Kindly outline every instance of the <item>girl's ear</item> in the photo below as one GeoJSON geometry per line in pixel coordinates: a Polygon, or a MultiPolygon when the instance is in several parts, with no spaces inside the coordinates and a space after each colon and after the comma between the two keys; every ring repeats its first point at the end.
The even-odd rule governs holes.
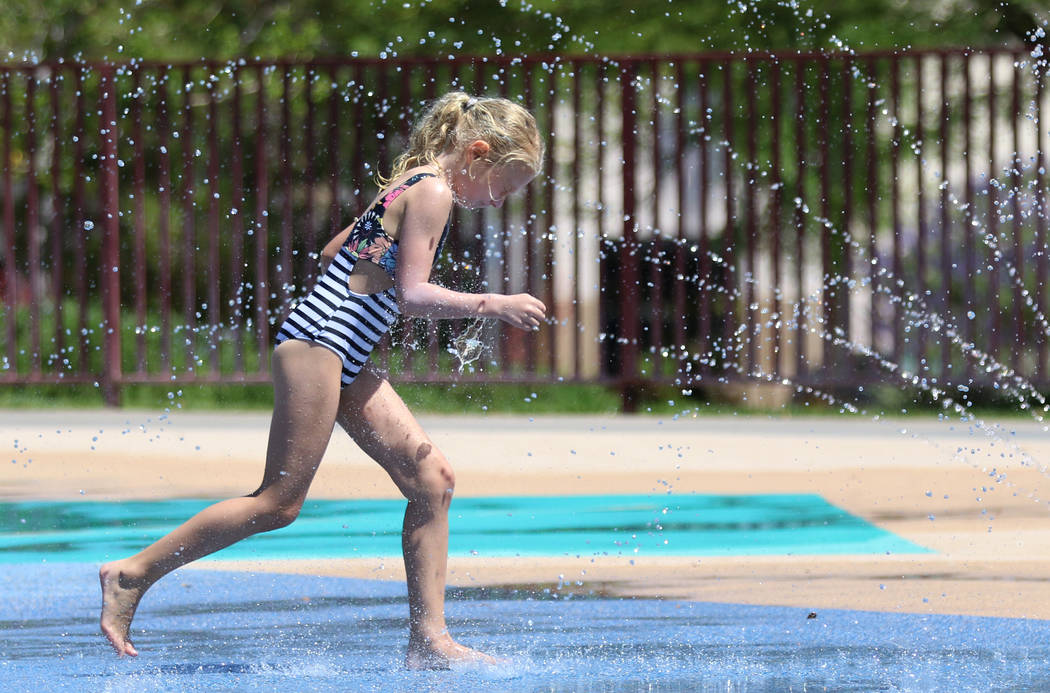
{"type": "Polygon", "coordinates": [[[476,140],[467,146],[468,159],[468,164],[475,160],[484,159],[489,152],[491,148],[489,144],[482,140],[476,140]]]}

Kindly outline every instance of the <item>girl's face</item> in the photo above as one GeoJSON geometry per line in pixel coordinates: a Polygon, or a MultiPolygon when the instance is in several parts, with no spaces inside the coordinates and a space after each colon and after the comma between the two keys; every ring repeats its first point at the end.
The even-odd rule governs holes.
{"type": "Polygon", "coordinates": [[[467,149],[464,164],[453,176],[452,184],[455,192],[458,204],[471,209],[478,209],[488,206],[500,208],[506,198],[522,190],[537,175],[528,166],[520,162],[512,162],[504,166],[494,166],[484,157],[488,152],[488,145],[483,142],[476,142],[467,149]]]}

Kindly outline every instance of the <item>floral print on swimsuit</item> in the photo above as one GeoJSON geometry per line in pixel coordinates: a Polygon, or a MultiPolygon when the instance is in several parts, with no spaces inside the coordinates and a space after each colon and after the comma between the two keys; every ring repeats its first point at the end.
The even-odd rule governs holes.
{"type": "Polygon", "coordinates": [[[346,245],[351,255],[356,259],[363,259],[373,262],[381,267],[389,274],[393,276],[396,263],[396,255],[397,243],[383,229],[381,218],[372,207],[358,221],[354,226],[348,239],[346,245]]]}
{"type": "Polygon", "coordinates": [[[382,219],[387,207],[391,203],[413,184],[434,174],[416,174],[383,197],[365,212],[353,227],[346,243],[346,246],[353,258],[367,260],[381,267],[393,278],[397,262],[398,242],[388,235],[384,229],[382,219]]]}

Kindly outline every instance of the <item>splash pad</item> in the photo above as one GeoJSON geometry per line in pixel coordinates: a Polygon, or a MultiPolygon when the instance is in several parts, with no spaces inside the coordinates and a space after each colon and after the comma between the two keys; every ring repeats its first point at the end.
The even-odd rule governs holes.
{"type": "Polygon", "coordinates": [[[155,624],[155,634],[137,639],[151,654],[131,662],[116,660],[98,646],[94,620],[81,606],[96,596],[78,588],[95,577],[86,566],[19,567],[4,574],[4,609],[22,625],[0,635],[7,655],[0,667],[9,690],[30,690],[45,677],[50,690],[176,691],[269,689],[293,684],[321,691],[376,691],[480,689],[535,691],[658,691],[953,690],[994,690],[1003,682],[1035,688],[1047,685],[1048,627],[1045,621],[889,614],[667,601],[554,596],[514,590],[455,589],[450,592],[449,625],[467,641],[508,659],[507,665],[485,670],[418,673],[400,671],[400,656],[386,644],[403,636],[404,589],[388,582],[283,575],[251,576],[238,572],[180,571],[158,589],[145,616],[155,624]],[[9,601],[7,584],[59,584],[53,593],[9,601]]]}
{"type": "MultiPolygon", "coordinates": [[[[12,611],[5,633],[16,656],[5,663],[11,682],[31,681],[46,667],[71,691],[104,680],[107,686],[170,691],[277,686],[281,681],[308,681],[320,691],[487,685],[505,690],[942,690],[993,687],[1001,681],[1040,686],[1049,598],[1041,547],[1050,544],[1050,520],[1032,497],[1042,478],[1014,458],[1003,464],[996,438],[976,442],[970,427],[952,430],[940,421],[488,417],[482,434],[460,417],[422,421],[450,456],[462,460],[457,504],[486,504],[484,495],[521,495],[542,489],[567,518],[586,508],[572,497],[596,493],[644,493],[651,508],[700,494],[810,493],[928,551],[901,551],[901,545],[822,555],[786,545],[763,556],[750,551],[745,540],[720,553],[659,556],[628,548],[530,553],[511,533],[501,544],[521,547],[516,557],[469,539],[450,560],[450,624],[469,644],[490,648],[513,661],[507,670],[423,674],[400,672],[405,577],[395,550],[385,557],[346,558],[355,545],[367,544],[375,522],[359,522],[351,513],[331,514],[325,526],[306,523],[305,535],[342,545],[341,558],[281,553],[220,554],[157,585],[164,590],[137,617],[135,662],[116,662],[97,634],[93,563],[55,563],[61,553],[4,563],[3,601],[12,611]],[[998,465],[1000,483],[954,459],[960,443],[998,465]],[[497,460],[467,454],[479,447],[501,450],[497,460]],[[62,622],[56,670],[53,630],[62,622]]],[[[13,512],[5,504],[3,546],[12,535],[25,543],[47,543],[47,533],[20,533],[20,527],[40,526],[31,497],[113,503],[111,532],[148,532],[120,513],[122,499],[156,498],[158,504],[129,502],[125,509],[162,506],[207,484],[215,493],[234,493],[256,476],[268,418],[263,414],[218,417],[180,412],[161,420],[136,412],[65,412],[62,428],[49,428],[49,413],[11,414],[2,432],[18,439],[22,464],[3,469],[2,484],[23,500],[13,512]],[[107,487],[108,470],[139,464],[141,486],[107,487]]],[[[310,497],[317,500],[394,498],[396,493],[376,466],[347,441],[335,440],[310,497]]],[[[1038,459],[1048,453],[1039,428],[1018,424],[1001,434],[1038,459]]],[[[707,517],[744,537],[770,536],[761,517],[707,517]]],[[[460,535],[455,503],[452,517],[453,546],[460,535]]],[[[622,538],[613,525],[604,526],[610,544],[622,538]]]]}
{"type": "MultiPolygon", "coordinates": [[[[682,56],[672,60],[497,58],[424,61],[392,69],[379,62],[43,65],[3,71],[0,109],[49,126],[16,133],[17,150],[29,152],[19,226],[76,230],[51,264],[39,262],[43,235],[17,240],[8,223],[5,250],[26,273],[6,271],[3,367],[18,382],[66,381],[96,384],[112,402],[126,383],[170,385],[165,415],[124,415],[121,422],[33,421],[11,433],[15,451],[4,478],[9,500],[89,501],[200,495],[174,479],[191,467],[216,495],[243,493],[257,481],[262,433],[234,437],[235,416],[207,425],[170,419],[184,385],[211,380],[264,381],[269,326],[310,282],[316,249],[393,147],[399,133],[380,131],[392,112],[411,115],[429,84],[514,92],[559,139],[537,190],[519,205],[460,224],[450,264],[479,290],[535,290],[554,308],[550,329],[524,340],[470,326],[407,325],[389,362],[405,381],[441,374],[492,381],[622,380],[626,402],[640,377],[681,391],[679,421],[437,424],[466,496],[521,494],[529,485],[552,496],[647,492],[654,502],[680,494],[810,494],[933,554],[726,556],[561,555],[496,562],[473,556],[453,560],[451,581],[461,591],[449,614],[458,633],[514,660],[507,671],[417,676],[397,672],[398,655],[371,645],[403,630],[401,596],[393,585],[354,579],[401,580],[395,560],[216,565],[233,573],[181,572],[136,623],[156,659],[128,666],[105,660],[79,587],[87,568],[13,564],[4,597],[15,617],[7,672],[18,685],[52,673],[55,631],[66,633],[61,685],[170,689],[271,686],[278,681],[326,689],[435,686],[610,690],[991,689],[1000,683],[1045,687],[1044,623],[1048,567],[1043,437],[1047,352],[1043,57],[1022,49],[856,55],[840,42],[836,54],[682,56]],[[839,422],[712,422],[705,429],[683,429],[699,408],[691,393],[755,383],[831,407],[839,422]],[[986,422],[972,412],[983,391],[1032,419],[1021,424],[986,422]],[[935,404],[937,423],[893,419],[916,400],[935,404]],[[62,176],[61,154],[102,165],[62,176]],[[131,468],[140,475],[117,488],[94,485],[131,468]],[[24,595],[33,585],[76,584],[68,591],[24,595]],[[903,404],[880,401],[877,389],[904,389],[903,404]],[[58,118],[63,97],[87,120],[58,118]],[[287,576],[296,572],[341,575],[337,580],[287,576]],[[98,267],[98,282],[68,268],[98,267]],[[215,489],[215,464],[231,473],[215,489]],[[70,300],[47,302],[45,285],[70,300]],[[346,117],[369,128],[339,130],[346,117]]],[[[382,498],[391,491],[378,472],[343,448],[329,454],[353,462],[316,483],[333,497],[382,498]]]]}

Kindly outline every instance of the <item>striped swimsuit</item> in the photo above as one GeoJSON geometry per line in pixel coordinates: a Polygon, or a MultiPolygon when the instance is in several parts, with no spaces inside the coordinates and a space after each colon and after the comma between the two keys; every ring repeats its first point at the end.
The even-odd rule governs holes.
{"type": "MultiPolygon", "coordinates": [[[[435,174],[421,173],[413,176],[385,195],[366,211],[355,224],[347,240],[326,271],[318,280],[312,292],[296,306],[281,325],[276,338],[277,345],[290,338],[311,341],[328,348],[342,358],[341,388],[347,386],[356,378],[372,351],[400,314],[392,287],[380,292],[364,295],[350,291],[348,281],[354,267],[361,260],[373,262],[381,267],[393,278],[396,267],[398,242],[389,236],[383,228],[382,219],[389,204],[412,185],[435,174]]],[[[435,253],[435,262],[440,254],[449,230],[447,223],[435,253]]]]}

